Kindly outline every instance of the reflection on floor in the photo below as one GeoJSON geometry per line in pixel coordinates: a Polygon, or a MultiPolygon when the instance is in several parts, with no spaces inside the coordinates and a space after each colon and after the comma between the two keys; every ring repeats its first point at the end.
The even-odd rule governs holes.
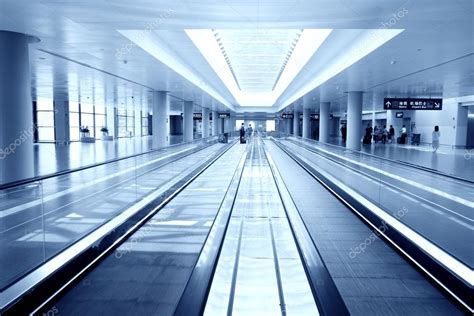
{"type": "MultiPolygon", "coordinates": [[[[430,145],[413,146],[413,145],[388,144],[376,143],[378,144],[362,145],[362,151],[368,153],[379,156],[402,161],[413,164],[440,171],[452,175],[465,178],[474,181],[474,150],[458,149],[454,149],[448,146],[441,146],[437,152],[433,153],[430,145]]],[[[332,137],[329,143],[341,146],[345,146],[340,138],[332,137]]]]}
{"type": "MultiPolygon", "coordinates": [[[[68,145],[58,145],[50,143],[39,143],[34,145],[35,173],[36,176],[44,175],[60,171],[77,168],[88,165],[103,162],[111,159],[123,157],[148,151],[154,149],[151,135],[142,137],[130,138],[121,138],[114,141],[105,141],[97,140],[96,143],[87,143],[73,142],[68,145]]],[[[170,135],[170,144],[177,144],[182,142],[182,135],[170,135]]]]}

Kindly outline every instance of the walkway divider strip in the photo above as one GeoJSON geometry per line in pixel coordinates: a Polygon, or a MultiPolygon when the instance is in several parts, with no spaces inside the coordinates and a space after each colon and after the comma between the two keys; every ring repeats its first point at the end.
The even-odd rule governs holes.
{"type": "Polygon", "coordinates": [[[202,249],[196,264],[186,285],[185,289],[173,314],[186,316],[203,314],[212,282],[229,224],[233,207],[235,203],[243,172],[246,160],[249,153],[247,149],[243,154],[235,171],[233,177],[224,197],[202,249]]]}
{"type": "Polygon", "coordinates": [[[349,312],[314,242],[294,202],[274,161],[269,152],[265,148],[265,153],[268,161],[286,213],[288,218],[289,224],[305,269],[320,315],[349,315],[349,312]]]}

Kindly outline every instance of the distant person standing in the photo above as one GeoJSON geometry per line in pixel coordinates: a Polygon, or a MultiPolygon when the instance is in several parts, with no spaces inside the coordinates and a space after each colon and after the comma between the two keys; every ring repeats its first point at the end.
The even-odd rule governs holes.
{"type": "Polygon", "coordinates": [[[240,141],[241,143],[245,143],[245,127],[244,123],[242,123],[239,131],[240,133],[240,141]]]}
{"type": "Polygon", "coordinates": [[[395,139],[395,130],[393,126],[391,125],[390,124],[389,133],[389,138],[390,142],[394,141],[392,140],[395,139]]]}
{"type": "Polygon", "coordinates": [[[386,144],[388,135],[389,133],[385,125],[383,126],[382,135],[382,143],[385,144],[386,144]]]}
{"type": "Polygon", "coordinates": [[[340,129],[343,143],[346,143],[347,131],[347,129],[346,124],[342,124],[341,131],[340,129]]]}
{"type": "Polygon", "coordinates": [[[403,144],[407,143],[406,142],[407,136],[408,136],[407,134],[407,130],[405,125],[403,125],[403,126],[400,132],[401,132],[401,139],[400,143],[403,144]]]}
{"type": "Polygon", "coordinates": [[[434,130],[432,133],[432,144],[434,154],[438,150],[439,146],[440,135],[439,126],[435,126],[434,129],[434,130]]]}
{"type": "Polygon", "coordinates": [[[249,124],[248,127],[246,135],[247,133],[248,135],[249,140],[253,135],[253,129],[251,124],[249,124]]]}

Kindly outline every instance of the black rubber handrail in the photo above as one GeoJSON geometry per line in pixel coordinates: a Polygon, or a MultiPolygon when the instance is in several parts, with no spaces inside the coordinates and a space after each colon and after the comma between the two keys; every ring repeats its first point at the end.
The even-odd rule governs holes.
{"type": "Polygon", "coordinates": [[[108,164],[149,154],[161,151],[164,151],[172,147],[176,147],[185,145],[189,145],[195,143],[197,144],[201,142],[204,143],[210,143],[217,142],[220,135],[218,136],[214,136],[207,138],[195,140],[191,142],[186,142],[175,144],[165,147],[160,148],[152,149],[148,151],[136,154],[111,159],[101,162],[93,164],[71,169],[64,170],[41,176],[37,176],[25,179],[14,181],[0,185],[0,190],[11,189],[11,188],[45,180],[48,179],[89,169],[108,164]],[[215,140],[210,140],[211,138],[215,138],[215,140]]]}

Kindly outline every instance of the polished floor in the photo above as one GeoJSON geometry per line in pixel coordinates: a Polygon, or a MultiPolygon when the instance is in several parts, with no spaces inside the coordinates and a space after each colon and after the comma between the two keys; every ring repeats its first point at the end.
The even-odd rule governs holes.
{"type": "MultiPolygon", "coordinates": [[[[375,144],[373,143],[370,145],[363,145],[361,151],[367,153],[420,166],[427,168],[432,169],[451,175],[468,179],[474,182],[474,149],[456,149],[449,146],[441,146],[435,154],[430,145],[424,144],[418,146],[409,144],[402,145],[393,143],[384,144],[380,143],[375,144]]],[[[345,146],[341,138],[335,137],[331,137],[329,143],[340,146],[345,146]]]]}

